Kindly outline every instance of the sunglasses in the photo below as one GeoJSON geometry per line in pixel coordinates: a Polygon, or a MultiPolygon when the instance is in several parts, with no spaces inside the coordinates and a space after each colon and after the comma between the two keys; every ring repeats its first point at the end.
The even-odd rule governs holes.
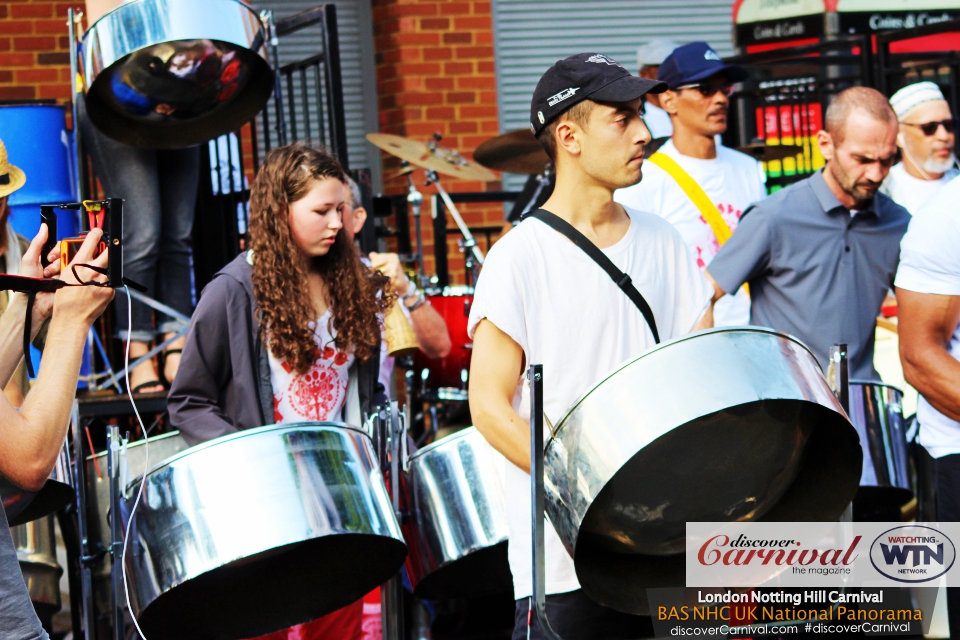
{"type": "Polygon", "coordinates": [[[722,92],[728,97],[732,95],[733,91],[733,84],[731,83],[716,84],[712,83],[696,83],[677,87],[677,92],[686,89],[696,89],[705,98],[713,97],[718,91],[722,92]]]}
{"type": "Polygon", "coordinates": [[[947,120],[929,122],[920,124],[916,123],[900,123],[908,126],[919,127],[925,136],[933,136],[941,125],[945,128],[946,133],[951,134],[955,132],[957,128],[958,121],[956,118],[946,119],[947,120]]]}

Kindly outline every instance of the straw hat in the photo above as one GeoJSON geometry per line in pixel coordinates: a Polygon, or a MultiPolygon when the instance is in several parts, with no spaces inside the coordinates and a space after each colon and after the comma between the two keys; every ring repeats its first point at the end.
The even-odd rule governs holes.
{"type": "Polygon", "coordinates": [[[26,183],[26,177],[23,171],[19,168],[9,163],[7,151],[5,146],[0,139],[0,198],[6,197],[21,188],[26,183]]]}

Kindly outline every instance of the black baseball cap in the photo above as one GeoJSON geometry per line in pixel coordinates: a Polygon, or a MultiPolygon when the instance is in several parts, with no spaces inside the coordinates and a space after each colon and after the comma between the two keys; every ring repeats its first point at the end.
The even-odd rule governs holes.
{"type": "Polygon", "coordinates": [[[558,61],[545,72],[536,86],[531,104],[531,128],[536,136],[560,114],[581,101],[588,99],[601,102],[629,102],[649,93],[660,93],[668,89],[666,83],[633,75],[617,62],[606,55],[594,53],[582,53],[558,61]]]}
{"type": "Polygon", "coordinates": [[[671,90],[675,90],[680,86],[701,81],[721,73],[725,73],[730,82],[741,82],[749,78],[749,73],[743,68],[737,65],[725,64],[720,57],[706,42],[700,41],[678,46],[661,64],[658,71],[658,80],[665,82],[671,90]]]}

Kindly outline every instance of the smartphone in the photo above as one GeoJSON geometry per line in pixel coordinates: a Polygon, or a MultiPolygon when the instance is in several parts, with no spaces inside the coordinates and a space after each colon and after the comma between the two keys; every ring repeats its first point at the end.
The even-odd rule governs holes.
{"type": "MultiPolygon", "coordinates": [[[[41,250],[41,264],[44,268],[52,262],[48,259],[49,254],[56,248],[57,242],[57,217],[54,211],[54,205],[41,205],[41,223],[47,225],[48,233],[48,237],[41,250]]],[[[61,256],[61,264],[62,262],[62,254],[61,256]]]]}
{"type": "MultiPolygon", "coordinates": [[[[80,247],[84,241],[85,236],[64,239],[60,243],[60,253],[61,271],[65,271],[70,263],[76,255],[80,247]]],[[[107,249],[107,244],[102,240],[95,251],[94,257],[98,256],[107,249]]]]}

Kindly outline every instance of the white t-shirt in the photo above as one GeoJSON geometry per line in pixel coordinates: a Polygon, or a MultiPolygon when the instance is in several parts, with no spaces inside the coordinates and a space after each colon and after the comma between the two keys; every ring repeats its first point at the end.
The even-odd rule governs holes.
{"type": "MultiPolygon", "coordinates": [[[[544,411],[551,421],[558,422],[578,398],[613,369],[656,345],[641,312],[589,256],[559,233],[537,219],[525,220],[491,248],[479,277],[467,328],[472,338],[477,324],[485,317],[522,347],[527,362],[544,366],[544,411]]],[[[656,216],[627,209],[632,223],[623,238],[603,252],[631,278],[652,309],[662,341],[690,332],[707,308],[713,292],[692,259],[678,232],[656,216]]],[[[503,478],[510,535],[508,551],[516,599],[532,595],[530,532],[530,476],[507,461],[503,478]]],[[[572,560],[549,522],[546,528],[546,593],[557,594],[579,589],[572,560]]],[[[520,416],[529,420],[529,387],[519,378],[513,406],[520,416]]]]}
{"type": "Polygon", "coordinates": [[[643,119],[653,139],[657,138],[671,136],[673,132],[673,126],[669,114],[663,109],[645,101],[644,107],[645,111],[643,119]]]}
{"type": "Polygon", "coordinates": [[[330,324],[332,311],[328,310],[318,321],[310,323],[317,345],[317,360],[305,374],[297,375],[285,360],[281,361],[268,351],[268,356],[274,400],[274,420],[276,424],[307,421],[341,420],[342,412],[346,400],[349,377],[349,369],[355,358],[353,354],[339,351],[334,344],[335,335],[330,324]]]}
{"type": "MultiPolygon", "coordinates": [[[[749,205],[766,197],[758,162],[745,154],[718,144],[716,158],[708,161],[679,154],[671,139],[658,150],[667,155],[681,166],[712,200],[731,229],[735,231],[740,217],[749,205]]],[[[705,269],[719,250],[720,246],[712,229],[695,205],[673,178],[662,169],[649,161],[643,164],[643,178],[637,185],[619,190],[613,195],[616,201],[636,209],[653,212],[674,225],[684,239],[701,269],[705,269]]],[[[742,287],[734,296],[725,296],[716,303],[714,310],[714,326],[740,326],[749,324],[750,299],[742,287]]]]}
{"type": "MultiPolygon", "coordinates": [[[[960,296],[960,209],[957,205],[960,200],[960,177],[945,185],[912,219],[907,232],[902,239],[900,261],[894,286],[919,293],[952,296],[960,296]]],[[[919,441],[934,458],[960,453],[960,423],[940,413],[921,396],[917,411],[917,417],[920,424],[919,441]]],[[[957,326],[947,346],[947,352],[960,361],[960,326],[957,326]]]]}
{"type": "Polygon", "coordinates": [[[881,190],[891,197],[894,201],[904,207],[912,214],[916,214],[927,201],[932,197],[944,186],[960,173],[957,169],[953,168],[946,172],[942,178],[935,180],[922,180],[914,177],[907,173],[902,162],[893,166],[883,184],[881,190]]]}

